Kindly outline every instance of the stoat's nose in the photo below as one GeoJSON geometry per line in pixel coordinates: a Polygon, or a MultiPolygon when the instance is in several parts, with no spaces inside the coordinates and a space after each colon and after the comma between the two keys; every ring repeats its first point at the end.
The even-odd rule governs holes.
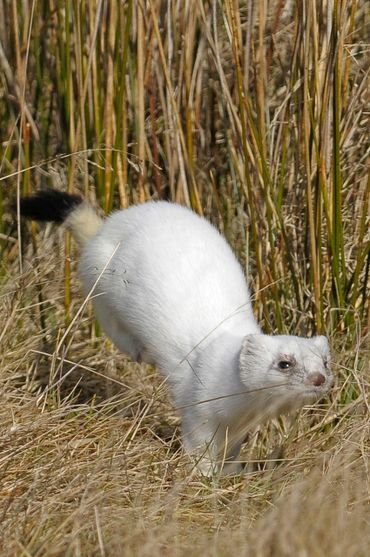
{"type": "Polygon", "coordinates": [[[318,387],[324,384],[326,380],[325,376],[322,373],[316,372],[315,373],[311,373],[307,378],[308,383],[316,387],[318,387]]]}

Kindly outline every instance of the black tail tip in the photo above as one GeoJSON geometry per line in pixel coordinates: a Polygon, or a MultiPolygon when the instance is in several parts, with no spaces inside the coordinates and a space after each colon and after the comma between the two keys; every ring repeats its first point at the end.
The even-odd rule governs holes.
{"type": "Polygon", "coordinates": [[[24,197],[20,199],[20,211],[21,215],[32,220],[43,221],[48,221],[62,223],[71,211],[84,200],[81,196],[68,193],[53,189],[48,189],[44,190],[41,190],[28,197],[24,197]]]}

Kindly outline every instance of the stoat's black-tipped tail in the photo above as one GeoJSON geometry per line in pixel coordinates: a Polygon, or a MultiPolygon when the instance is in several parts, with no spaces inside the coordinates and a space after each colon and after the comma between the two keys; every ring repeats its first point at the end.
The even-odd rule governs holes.
{"type": "Polygon", "coordinates": [[[20,203],[20,213],[24,217],[39,221],[49,221],[58,223],[62,223],[75,208],[83,202],[83,198],[79,195],[75,195],[63,192],[53,189],[49,189],[45,190],[41,190],[30,196],[21,198],[20,203]]]}
{"type": "Polygon", "coordinates": [[[96,213],[94,209],[78,195],[71,194],[52,189],[48,189],[39,191],[29,197],[20,198],[20,213],[24,217],[39,221],[49,221],[61,224],[62,223],[71,231],[74,238],[80,246],[84,246],[96,233],[102,224],[102,220],[96,213]]]}

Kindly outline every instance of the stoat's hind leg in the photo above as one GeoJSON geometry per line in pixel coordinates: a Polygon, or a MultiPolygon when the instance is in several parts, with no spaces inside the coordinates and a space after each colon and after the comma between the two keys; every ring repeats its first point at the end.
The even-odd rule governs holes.
{"type": "Polygon", "coordinates": [[[105,333],[119,350],[127,354],[135,361],[142,361],[140,355],[143,351],[142,344],[136,339],[125,329],[117,318],[107,305],[97,298],[93,302],[94,308],[99,322],[105,333]]]}
{"type": "Polygon", "coordinates": [[[138,357],[136,361],[139,363],[154,364],[155,364],[155,361],[151,356],[145,347],[142,347],[138,354],[138,357]]]}
{"type": "Polygon", "coordinates": [[[129,355],[133,361],[139,362],[143,361],[140,355],[142,351],[141,344],[123,329],[118,327],[111,331],[108,335],[117,348],[123,352],[129,355]]]}

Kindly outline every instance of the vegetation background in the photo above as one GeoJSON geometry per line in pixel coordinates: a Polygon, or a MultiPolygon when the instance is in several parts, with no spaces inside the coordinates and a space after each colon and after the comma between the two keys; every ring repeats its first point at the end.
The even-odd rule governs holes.
{"type": "Polygon", "coordinates": [[[370,6],[368,0],[111,0],[0,0],[0,247],[1,251],[0,374],[1,385],[0,512],[0,545],[3,556],[124,555],[366,556],[370,554],[369,477],[369,252],[370,6]],[[148,199],[168,199],[188,205],[211,220],[225,234],[244,267],[254,295],[254,309],[265,331],[309,335],[318,331],[330,336],[336,384],[329,398],[291,418],[281,418],[252,432],[242,457],[248,463],[244,477],[208,480],[197,476],[180,447],[177,418],[157,371],[128,361],[103,336],[81,296],[75,270],[78,255],[67,234],[50,226],[24,225],[12,210],[12,204],[22,195],[47,186],[82,192],[104,212],[148,199]]]}

